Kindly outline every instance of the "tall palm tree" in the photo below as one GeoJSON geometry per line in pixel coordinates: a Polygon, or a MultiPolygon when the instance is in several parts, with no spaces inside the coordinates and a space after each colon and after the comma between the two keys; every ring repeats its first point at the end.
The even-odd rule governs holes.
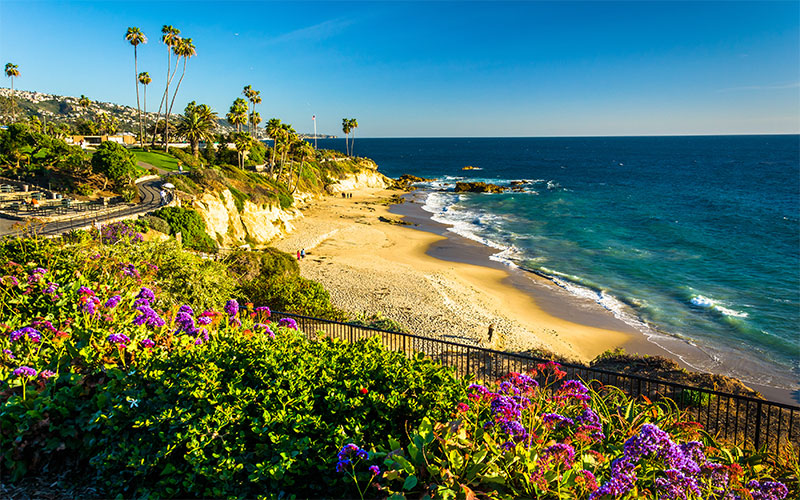
{"type": "Polygon", "coordinates": [[[354,157],[354,143],[355,129],[358,128],[358,124],[357,119],[353,118],[352,117],[349,121],[350,128],[352,133],[350,151],[350,155],[354,157]]]}
{"type": "Polygon", "coordinates": [[[238,158],[239,168],[243,168],[244,164],[244,159],[246,154],[250,149],[252,145],[252,139],[249,134],[238,132],[233,135],[233,140],[237,153],[238,158]]]}
{"type": "Polygon", "coordinates": [[[345,135],[346,147],[346,153],[349,157],[349,150],[348,137],[351,130],[351,128],[350,119],[346,118],[342,118],[342,131],[343,131],[345,135]]]}
{"type": "Polygon", "coordinates": [[[135,82],[137,101],[137,109],[139,121],[139,138],[140,144],[143,144],[144,140],[142,120],[142,113],[140,108],[138,70],[138,44],[147,42],[147,38],[138,27],[129,27],[124,38],[134,47],[135,71],[135,82]]]}
{"type": "Polygon", "coordinates": [[[256,137],[254,138],[258,139],[258,126],[262,121],[262,120],[259,113],[254,111],[250,114],[250,119],[253,125],[253,129],[256,131],[255,135],[256,137]]]}
{"type": "Polygon", "coordinates": [[[306,141],[294,135],[290,148],[294,157],[300,156],[300,161],[297,173],[297,178],[292,189],[292,168],[289,169],[289,178],[287,187],[293,195],[299,184],[302,173],[302,171],[306,158],[313,155],[315,151],[311,144],[306,141]]]}
{"type": "MultiPolygon", "coordinates": [[[[186,68],[186,64],[189,58],[196,55],[196,51],[191,38],[180,38],[174,49],[174,53],[179,59],[183,57],[183,67],[182,74],[175,88],[169,108],[167,112],[167,121],[169,121],[169,117],[180,86],[185,75],[186,68]]],[[[168,133],[165,148],[168,152],[168,133]]],[[[177,67],[177,60],[176,62],[176,69],[177,67]]]]}
{"type": "Polygon", "coordinates": [[[271,118],[266,125],[266,132],[268,137],[273,140],[272,157],[270,169],[270,174],[275,164],[275,157],[277,146],[277,139],[278,131],[281,127],[281,123],[280,119],[276,118],[271,118]]]}
{"type": "Polygon", "coordinates": [[[143,115],[144,131],[143,142],[146,142],[147,127],[146,96],[146,91],[147,87],[151,82],[152,80],[148,72],[141,72],[138,76],[138,81],[143,87],[144,92],[143,107],[143,115]]]}
{"type": "MultiPolygon", "coordinates": [[[[9,62],[5,66],[5,75],[11,79],[11,90],[12,98],[13,100],[14,88],[14,78],[20,76],[20,73],[18,69],[18,65],[13,64],[9,62]]],[[[16,119],[16,105],[14,104],[12,119],[16,119]]],[[[17,101],[13,101],[14,103],[17,101]]]]}
{"type": "Polygon", "coordinates": [[[254,90],[251,85],[246,85],[243,90],[243,93],[247,99],[251,102],[252,106],[252,110],[248,120],[248,132],[252,135],[253,128],[257,130],[257,124],[253,123],[252,119],[255,113],[255,105],[262,102],[260,95],[260,91],[254,90]]]}
{"type": "MultiPolygon", "coordinates": [[[[161,41],[167,46],[168,56],[168,60],[166,80],[165,90],[162,96],[157,115],[156,121],[157,125],[161,115],[161,111],[167,102],[169,91],[169,85],[175,72],[173,70],[172,77],[170,73],[171,63],[171,58],[173,50],[179,39],[180,30],[170,25],[164,25],[161,30],[162,34],[161,41]]],[[[155,143],[155,133],[153,139],[153,146],[155,143]]],[[[176,64],[175,70],[177,70],[177,59],[176,64]]]]}
{"type": "Polygon", "coordinates": [[[195,101],[191,101],[186,107],[182,118],[177,128],[177,134],[181,135],[190,142],[193,154],[195,158],[199,158],[199,143],[204,142],[208,143],[213,141],[213,133],[217,118],[217,114],[211,110],[210,106],[204,104],[196,105],[195,101]]]}
{"type": "Polygon", "coordinates": [[[81,95],[78,101],[79,105],[86,110],[89,108],[91,104],[91,100],[87,97],[85,95],[81,95]]]}
{"type": "Polygon", "coordinates": [[[236,127],[237,133],[241,132],[241,126],[247,123],[247,102],[241,98],[237,98],[233,103],[229,109],[229,113],[225,116],[227,120],[231,125],[236,127]]]}

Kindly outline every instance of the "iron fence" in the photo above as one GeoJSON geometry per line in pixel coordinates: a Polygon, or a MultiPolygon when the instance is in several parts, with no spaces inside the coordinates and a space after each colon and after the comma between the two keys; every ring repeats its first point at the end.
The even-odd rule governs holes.
{"type": "MultiPolygon", "coordinates": [[[[765,451],[774,457],[779,454],[796,453],[800,448],[800,407],[742,395],[733,394],[640,376],[569,363],[559,363],[569,378],[579,378],[599,389],[605,386],[617,387],[632,397],[646,397],[652,400],[671,399],[684,411],[686,416],[702,424],[707,432],[729,446],[747,447],[765,451]]],[[[285,317],[294,319],[309,339],[321,334],[351,342],[378,336],[386,348],[410,355],[420,353],[453,367],[460,376],[472,376],[479,380],[492,381],[510,372],[525,372],[548,360],[524,354],[503,352],[482,347],[387,330],[282,312],[272,312],[276,321],[285,317]]]]}

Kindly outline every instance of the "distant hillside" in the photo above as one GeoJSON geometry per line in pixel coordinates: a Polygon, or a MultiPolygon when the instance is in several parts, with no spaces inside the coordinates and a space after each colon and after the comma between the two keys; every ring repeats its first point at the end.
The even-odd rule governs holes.
{"type": "MultiPolygon", "coordinates": [[[[17,110],[17,118],[32,116],[37,116],[41,120],[51,123],[67,123],[75,127],[83,121],[96,121],[105,115],[114,121],[118,133],[135,133],[138,129],[137,110],[133,107],[92,100],[88,108],[81,107],[78,97],[64,96],[21,90],[14,90],[13,96],[17,110]]],[[[0,88],[0,123],[7,123],[11,118],[11,105],[12,94],[10,88],[0,88]]],[[[220,117],[215,132],[221,134],[227,134],[236,130],[224,119],[225,112],[221,110],[216,110],[220,117]]],[[[147,123],[150,128],[157,118],[157,113],[151,110],[147,114],[147,123]]],[[[318,133],[317,138],[335,138],[338,136],[318,133]]],[[[262,126],[259,130],[259,138],[266,139],[266,134],[262,126]]],[[[148,106],[156,106],[161,96],[150,97],[156,101],[156,105],[148,102],[148,106]]],[[[313,139],[313,134],[300,134],[301,138],[313,139]]],[[[173,116],[181,116],[178,112],[173,116]]]]}

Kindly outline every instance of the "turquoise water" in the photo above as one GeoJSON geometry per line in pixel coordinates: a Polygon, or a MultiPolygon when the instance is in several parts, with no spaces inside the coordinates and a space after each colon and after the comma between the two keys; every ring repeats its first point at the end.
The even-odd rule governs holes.
{"type": "MultiPolygon", "coordinates": [[[[593,299],[627,322],[651,333],[689,339],[711,356],[713,366],[700,367],[769,385],[796,388],[800,377],[800,146],[799,136],[725,136],[713,137],[438,139],[356,139],[356,154],[374,158],[389,177],[408,173],[436,179],[424,184],[426,208],[435,220],[452,225],[451,230],[498,249],[493,259],[546,274],[572,293],[593,299]],[[522,180],[531,181],[519,187],[524,191],[499,194],[456,194],[451,189],[461,179],[485,181],[505,185],[522,180]],[[482,170],[461,170],[469,164],[482,170]]],[[[343,141],[320,141],[320,147],[343,147],[343,141]]]]}

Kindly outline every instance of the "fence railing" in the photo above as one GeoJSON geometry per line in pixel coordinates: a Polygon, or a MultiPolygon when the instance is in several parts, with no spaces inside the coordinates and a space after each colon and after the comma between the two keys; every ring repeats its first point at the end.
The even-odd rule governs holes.
{"type": "MultiPolygon", "coordinates": [[[[694,420],[702,424],[705,430],[730,446],[747,447],[766,451],[774,456],[791,450],[788,445],[794,445],[793,453],[800,449],[800,407],[746,396],[733,394],[634,375],[567,363],[560,363],[569,378],[579,378],[598,387],[603,385],[617,387],[632,397],[644,396],[652,400],[670,398],[694,420]]],[[[302,331],[311,339],[319,334],[352,342],[378,336],[386,348],[412,355],[420,353],[453,367],[460,376],[471,375],[480,380],[492,381],[510,372],[524,372],[547,360],[524,354],[508,353],[471,345],[323,319],[273,311],[275,321],[285,317],[294,319],[302,331]]]]}

